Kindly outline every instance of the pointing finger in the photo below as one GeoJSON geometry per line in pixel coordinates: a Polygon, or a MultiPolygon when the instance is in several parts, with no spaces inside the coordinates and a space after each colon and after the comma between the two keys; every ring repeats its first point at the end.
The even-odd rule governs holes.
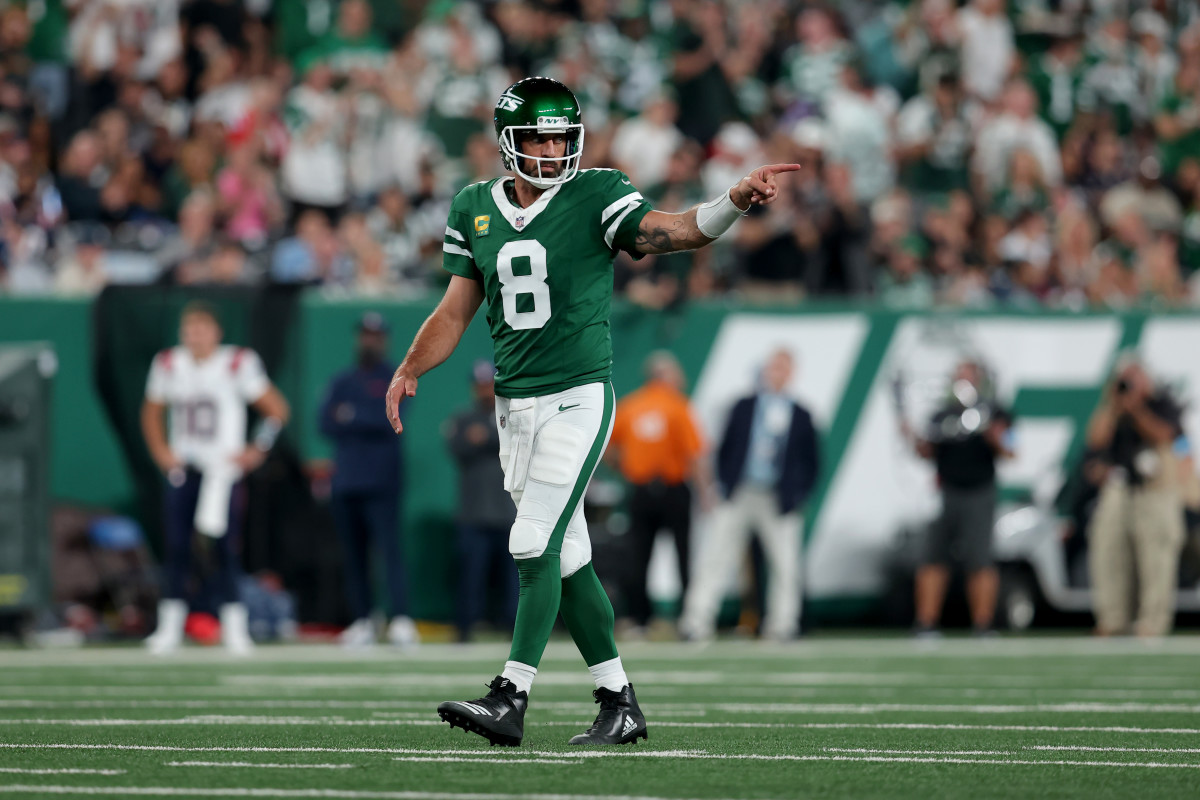
{"type": "Polygon", "coordinates": [[[769,165],[762,168],[764,173],[772,175],[801,170],[801,165],[793,163],[788,164],[779,164],[769,165]]]}

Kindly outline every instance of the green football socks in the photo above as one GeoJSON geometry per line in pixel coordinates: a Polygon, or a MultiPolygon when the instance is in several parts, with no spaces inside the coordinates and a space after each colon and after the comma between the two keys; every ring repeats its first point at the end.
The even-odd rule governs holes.
{"type": "Polygon", "coordinates": [[[519,578],[519,599],[509,660],[535,668],[537,667],[550,637],[564,591],[564,582],[560,577],[560,559],[558,555],[544,555],[538,557],[516,560],[519,578]]]}
{"type": "Polygon", "coordinates": [[[614,614],[612,606],[594,569],[590,562],[568,578],[559,578],[560,561],[558,556],[545,555],[535,558],[516,560],[521,588],[509,661],[536,670],[549,639],[556,617],[560,611],[565,625],[589,668],[618,658],[614,635],[614,614]]]}
{"type": "Polygon", "coordinates": [[[590,561],[575,573],[561,581],[561,616],[572,638],[589,667],[617,658],[617,650],[614,637],[614,612],[609,599],[590,561]]]}

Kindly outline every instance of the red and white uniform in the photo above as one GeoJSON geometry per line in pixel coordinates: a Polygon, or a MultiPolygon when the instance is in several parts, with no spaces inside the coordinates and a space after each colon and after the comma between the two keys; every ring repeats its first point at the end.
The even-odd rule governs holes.
{"type": "Polygon", "coordinates": [[[231,346],[221,346],[207,359],[198,362],[185,347],[179,346],[158,353],[147,376],[146,399],[170,406],[169,447],[180,460],[202,471],[227,464],[245,448],[247,439],[247,406],[263,397],[271,385],[260,358],[253,350],[231,346]]]}

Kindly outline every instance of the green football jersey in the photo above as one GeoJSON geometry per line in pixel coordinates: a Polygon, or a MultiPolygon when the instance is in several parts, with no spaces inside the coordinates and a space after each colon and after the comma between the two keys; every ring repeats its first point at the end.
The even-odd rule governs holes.
{"type": "Polygon", "coordinates": [[[610,324],[614,256],[620,249],[633,253],[638,226],[651,207],[620,171],[604,169],[581,170],[574,179],[546,190],[532,206],[522,209],[509,199],[506,189],[511,177],[473,184],[462,189],[451,204],[445,236],[443,267],[453,274],[481,281],[497,365],[496,394],[510,398],[541,396],[610,378],[612,351],[610,324]]]}

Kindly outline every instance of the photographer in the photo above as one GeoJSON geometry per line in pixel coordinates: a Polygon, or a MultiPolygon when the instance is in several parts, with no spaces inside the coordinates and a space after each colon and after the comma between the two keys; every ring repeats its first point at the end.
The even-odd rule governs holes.
{"type": "Polygon", "coordinates": [[[1181,408],[1166,389],[1156,389],[1143,367],[1132,360],[1120,367],[1090,422],[1087,433],[1089,450],[1095,455],[1088,471],[1101,483],[1099,501],[1090,526],[1090,567],[1097,635],[1127,634],[1131,627],[1139,636],[1163,636],[1172,626],[1179,556],[1185,530],[1178,454],[1174,449],[1175,442],[1182,441],[1181,408]]]}
{"type": "Polygon", "coordinates": [[[1007,441],[1011,423],[1010,415],[995,404],[986,371],[980,363],[968,360],[959,364],[952,378],[950,399],[932,418],[926,437],[915,440],[917,454],[935,461],[942,498],[942,512],[930,528],[924,560],[916,575],[916,634],[922,637],[935,637],[950,576],[949,563],[960,560],[967,572],[967,593],[973,630],[978,636],[991,634],[999,582],[991,551],[996,502],[996,460],[1013,457],[1007,441]]]}

